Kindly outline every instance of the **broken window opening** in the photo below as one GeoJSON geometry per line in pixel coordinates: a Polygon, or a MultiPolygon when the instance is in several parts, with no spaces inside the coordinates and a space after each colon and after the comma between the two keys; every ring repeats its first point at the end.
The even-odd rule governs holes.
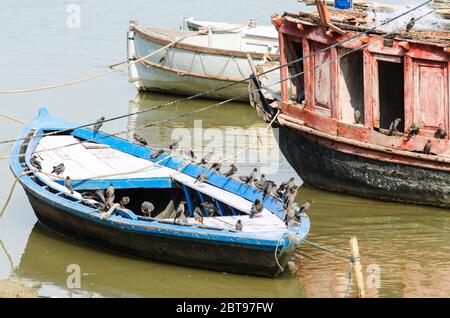
{"type": "Polygon", "coordinates": [[[355,51],[348,53],[351,49],[342,48],[338,48],[339,63],[340,71],[340,81],[339,83],[340,95],[341,119],[345,122],[355,124],[365,124],[364,111],[365,113],[364,102],[364,74],[363,51],[355,51]]]}
{"type": "Polygon", "coordinates": [[[379,128],[384,129],[389,129],[391,124],[396,118],[400,118],[401,120],[397,127],[397,131],[404,132],[404,123],[405,119],[404,112],[404,72],[403,63],[399,63],[383,61],[378,61],[379,110],[379,128]]]}
{"type": "MultiPolygon", "coordinates": [[[[290,100],[294,101],[298,103],[302,103],[305,99],[304,71],[304,67],[303,60],[293,63],[288,66],[288,71],[291,78],[289,82],[290,90],[290,100]]],[[[288,62],[303,58],[303,46],[301,42],[290,40],[286,40],[286,56],[288,62]]]]}

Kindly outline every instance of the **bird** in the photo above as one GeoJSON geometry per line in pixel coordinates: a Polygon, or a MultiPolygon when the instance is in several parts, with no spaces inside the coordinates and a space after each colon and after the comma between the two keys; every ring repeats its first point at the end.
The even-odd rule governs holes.
{"type": "Polygon", "coordinates": [[[178,220],[181,224],[182,223],[184,222],[186,218],[185,213],[185,206],[186,202],[185,201],[181,201],[179,204],[178,208],[177,208],[175,217],[173,221],[173,224],[177,223],[178,220]]]}
{"type": "Polygon", "coordinates": [[[406,32],[410,32],[410,31],[414,26],[415,22],[415,18],[413,16],[408,23],[406,27],[406,32]]]}
{"type": "Polygon", "coordinates": [[[104,190],[100,189],[96,191],[95,190],[95,195],[102,203],[106,204],[107,200],[106,202],[105,194],[104,190]]]}
{"type": "Polygon", "coordinates": [[[30,159],[30,164],[39,171],[43,170],[42,169],[42,166],[40,161],[39,160],[36,156],[32,156],[30,159]]]}
{"type": "Polygon", "coordinates": [[[299,209],[297,213],[298,215],[302,213],[306,213],[309,209],[311,205],[314,201],[310,200],[307,200],[299,209]]]}
{"type": "Polygon", "coordinates": [[[150,158],[153,159],[157,158],[158,157],[164,153],[165,151],[162,149],[154,149],[151,152],[151,154],[150,158]]]}
{"type": "Polygon", "coordinates": [[[130,203],[130,198],[127,196],[123,196],[125,197],[122,197],[119,203],[122,208],[125,208],[126,205],[130,203]]]}
{"type": "Polygon", "coordinates": [[[200,223],[203,224],[203,214],[200,208],[198,207],[197,206],[194,210],[194,219],[200,223]]]}
{"type": "Polygon", "coordinates": [[[115,195],[115,190],[112,184],[110,184],[106,191],[106,195],[105,196],[106,200],[106,204],[108,208],[112,207],[114,203],[115,195]]]}
{"type": "Polygon", "coordinates": [[[238,168],[234,165],[236,164],[231,163],[230,165],[230,169],[222,175],[229,177],[235,174],[238,170],[238,168]]]}
{"type": "Polygon", "coordinates": [[[201,184],[202,183],[208,179],[208,175],[204,173],[200,173],[196,179],[194,183],[194,184],[197,183],[201,184]]]}
{"type": "Polygon", "coordinates": [[[288,182],[287,185],[287,190],[290,190],[295,187],[296,189],[297,187],[297,186],[295,182],[295,178],[293,177],[291,177],[288,182]]]}
{"type": "Polygon", "coordinates": [[[406,140],[404,141],[409,141],[413,135],[417,135],[419,132],[420,128],[418,124],[416,123],[415,123],[411,125],[411,126],[408,130],[404,139],[406,140]]]}
{"type": "Polygon", "coordinates": [[[284,195],[287,189],[288,183],[288,181],[283,181],[280,185],[276,190],[275,192],[278,197],[280,198],[284,197],[284,195]]]}
{"type": "Polygon", "coordinates": [[[240,176],[239,179],[247,185],[250,185],[256,178],[257,168],[254,168],[251,173],[247,176],[240,176]]]}
{"type": "Polygon", "coordinates": [[[103,124],[103,123],[105,119],[106,118],[102,116],[102,117],[99,118],[96,122],[93,127],[94,133],[94,135],[97,134],[97,133],[100,129],[103,124]]]}
{"type": "Polygon", "coordinates": [[[267,197],[265,196],[270,195],[273,193],[273,190],[275,187],[276,186],[274,182],[270,180],[268,180],[265,184],[265,186],[263,190],[263,197],[267,197]]]}
{"type": "Polygon", "coordinates": [[[178,147],[178,142],[175,142],[169,145],[169,149],[172,151],[176,151],[178,147]]]}
{"type": "Polygon", "coordinates": [[[215,172],[220,172],[221,167],[222,165],[221,158],[219,158],[219,161],[212,163],[210,167],[210,170],[217,171],[215,172]]]}
{"type": "Polygon", "coordinates": [[[213,203],[209,202],[202,202],[200,205],[203,207],[208,214],[209,216],[213,217],[220,214],[217,208],[213,203]]]}
{"type": "Polygon", "coordinates": [[[52,170],[51,174],[56,173],[54,174],[58,175],[62,174],[65,170],[65,166],[64,163],[60,163],[62,164],[59,164],[55,166],[53,166],[53,170],[52,170]]]}
{"type": "MultiPolygon", "coordinates": [[[[288,225],[292,219],[293,220],[296,216],[294,204],[287,209],[286,208],[285,224],[288,225]]],[[[297,204],[296,204],[297,206],[299,205],[297,204]]]]}
{"type": "Polygon", "coordinates": [[[261,174],[261,176],[260,180],[256,180],[255,178],[254,184],[256,188],[262,191],[263,191],[266,185],[267,180],[265,176],[265,174],[261,174]]]}
{"type": "Polygon", "coordinates": [[[213,152],[214,151],[210,151],[200,160],[200,164],[204,165],[208,163],[211,159],[213,152]]]}
{"type": "MultiPolygon", "coordinates": [[[[442,128],[441,123],[437,129],[434,134],[434,138],[443,139],[445,139],[447,136],[447,132],[442,128]]],[[[30,161],[31,163],[31,160],[30,161]]]]}
{"type": "Polygon", "coordinates": [[[430,139],[428,139],[428,140],[424,147],[423,152],[423,153],[428,155],[429,154],[430,154],[432,143],[430,139]]]}
{"type": "Polygon", "coordinates": [[[106,198],[114,196],[115,191],[114,187],[112,183],[110,183],[109,186],[106,191],[106,198]]]}
{"type": "Polygon", "coordinates": [[[151,212],[154,210],[154,206],[151,202],[145,201],[141,204],[141,211],[144,215],[149,216],[151,216],[151,212]]]}
{"type": "Polygon", "coordinates": [[[65,186],[70,192],[72,195],[74,192],[72,182],[69,176],[66,176],[66,178],[64,184],[65,186]]]}
{"type": "Polygon", "coordinates": [[[392,136],[393,132],[397,132],[398,130],[397,128],[400,122],[401,122],[401,118],[396,118],[395,120],[390,123],[389,131],[388,132],[388,136],[392,136]]]}
{"type": "Polygon", "coordinates": [[[238,220],[235,226],[235,229],[238,231],[242,231],[243,227],[243,225],[241,221],[242,220],[238,220]]]}
{"type": "Polygon", "coordinates": [[[141,145],[145,145],[144,146],[148,144],[146,140],[142,137],[139,135],[135,133],[133,135],[134,140],[141,145]]]}
{"type": "Polygon", "coordinates": [[[354,111],[354,118],[355,124],[359,124],[361,119],[361,114],[360,110],[356,108],[354,111]]]}
{"type": "Polygon", "coordinates": [[[287,190],[284,196],[283,201],[283,206],[285,210],[288,210],[292,206],[295,201],[295,198],[297,194],[297,189],[298,188],[294,187],[289,190],[287,190]]]}
{"type": "Polygon", "coordinates": [[[189,158],[192,162],[193,161],[196,159],[195,153],[194,155],[194,152],[191,147],[185,147],[184,152],[185,156],[189,158]]]}
{"type": "Polygon", "coordinates": [[[261,213],[263,209],[263,206],[260,200],[258,199],[257,199],[253,202],[255,203],[251,206],[249,218],[254,218],[256,215],[261,213]]]}

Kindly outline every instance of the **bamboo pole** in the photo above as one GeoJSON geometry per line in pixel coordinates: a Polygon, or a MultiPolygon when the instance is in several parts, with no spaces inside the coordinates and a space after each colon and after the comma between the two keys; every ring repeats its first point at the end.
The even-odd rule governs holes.
{"type": "Polygon", "coordinates": [[[366,294],[365,291],[364,280],[361,262],[360,261],[360,256],[359,252],[358,241],[356,237],[351,237],[349,241],[350,248],[352,259],[353,267],[355,278],[357,290],[357,297],[360,298],[365,298],[366,294]]]}

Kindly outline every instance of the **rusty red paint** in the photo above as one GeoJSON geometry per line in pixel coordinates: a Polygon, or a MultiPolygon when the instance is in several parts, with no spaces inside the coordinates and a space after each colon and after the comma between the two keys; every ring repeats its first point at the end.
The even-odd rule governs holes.
{"type": "MultiPolygon", "coordinates": [[[[394,37],[391,45],[387,46],[379,34],[370,34],[346,43],[341,46],[350,49],[360,48],[363,53],[364,85],[364,125],[357,125],[341,121],[342,111],[339,101],[340,69],[336,48],[303,60],[304,68],[305,108],[289,100],[288,85],[285,81],[282,85],[282,114],[291,118],[289,122],[299,126],[304,126],[332,136],[339,136],[363,142],[375,147],[384,147],[391,150],[395,159],[378,154],[381,160],[401,160],[395,156],[400,152],[420,153],[428,139],[433,140],[432,153],[445,157],[450,157],[450,145],[448,137],[444,140],[433,138],[435,131],[440,124],[446,131],[450,131],[450,117],[449,96],[450,92],[449,55],[449,46],[448,33],[437,32],[421,34],[413,31],[406,40],[401,34],[394,37]],[[386,61],[403,64],[404,76],[404,123],[406,128],[417,122],[420,127],[420,133],[406,143],[401,136],[389,136],[373,129],[380,126],[378,82],[378,61],[386,61]],[[419,37],[429,36],[426,41],[419,37]]],[[[338,34],[330,35],[329,29],[304,17],[306,13],[296,17],[291,14],[285,14],[283,24],[279,29],[280,34],[281,62],[286,61],[285,44],[281,39],[300,41],[303,45],[303,55],[307,56],[325,47],[338,43],[347,38],[338,34]]],[[[333,146],[337,149],[347,149],[349,145],[344,142],[333,140],[333,146]]],[[[354,153],[363,153],[367,150],[353,149],[354,153]]],[[[410,163],[415,160],[415,155],[405,161],[410,163]]],[[[428,157],[419,159],[422,166],[428,157]]],[[[287,78],[288,72],[282,72],[282,78],[287,78]]],[[[350,28],[348,32],[356,33],[350,28]]]]}

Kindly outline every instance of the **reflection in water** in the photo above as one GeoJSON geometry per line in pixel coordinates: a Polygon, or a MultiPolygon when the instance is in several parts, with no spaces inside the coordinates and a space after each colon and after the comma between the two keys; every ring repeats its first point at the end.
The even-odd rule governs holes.
{"type": "Polygon", "coordinates": [[[127,255],[119,254],[78,243],[49,230],[37,223],[33,229],[19,264],[14,273],[15,279],[33,283],[41,282],[38,288],[41,295],[50,296],[85,296],[89,295],[108,297],[168,297],[172,296],[189,297],[302,297],[305,293],[303,286],[288,275],[284,275],[278,279],[263,278],[240,275],[235,275],[176,266],[134,258],[127,255]],[[81,290],[72,290],[66,287],[66,281],[69,274],[65,270],[69,264],[76,264],[80,266],[82,274],[81,279],[81,290]]]}

